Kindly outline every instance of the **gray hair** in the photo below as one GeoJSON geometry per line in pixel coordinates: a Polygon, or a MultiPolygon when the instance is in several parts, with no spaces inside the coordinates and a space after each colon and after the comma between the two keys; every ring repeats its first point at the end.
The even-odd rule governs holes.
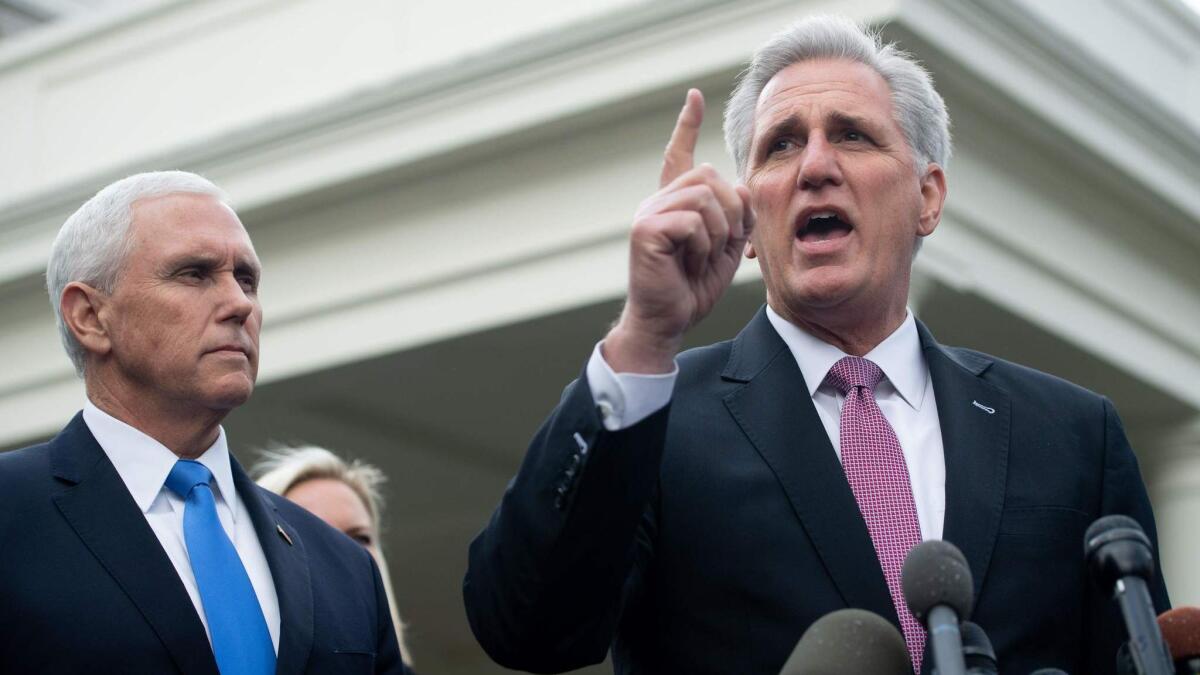
{"type": "Polygon", "coordinates": [[[842,59],[863,63],[877,72],[889,86],[895,118],[915,156],[918,174],[931,162],[946,167],[951,154],[950,124],[944,101],[934,88],[931,76],[912,56],[891,44],[883,44],[879,35],[843,17],[815,16],[798,21],[775,35],[756,52],[749,67],[740,75],[725,109],[724,131],[727,148],[734,160],[739,177],[745,178],[748,165],[758,99],[768,82],[780,71],[795,63],[819,59],[842,59]]]}
{"type": "Polygon", "coordinates": [[[140,200],[177,193],[209,195],[225,203],[229,201],[226,194],[210,181],[196,174],[180,171],[163,171],[136,174],[114,182],[100,190],[65,221],[53,243],[46,273],[47,289],[63,345],[79,376],[84,374],[85,351],[64,321],[60,306],[63,290],[71,282],[82,282],[110,294],[114,289],[130,246],[129,230],[132,223],[134,203],[140,200]]]}

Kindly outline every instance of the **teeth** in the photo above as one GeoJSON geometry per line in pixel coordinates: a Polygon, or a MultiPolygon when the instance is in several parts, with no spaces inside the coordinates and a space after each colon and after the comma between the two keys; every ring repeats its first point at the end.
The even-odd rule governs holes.
{"type": "Polygon", "coordinates": [[[809,216],[808,221],[809,222],[816,220],[828,219],[837,217],[835,213],[831,211],[823,211],[814,213],[809,216]]]}

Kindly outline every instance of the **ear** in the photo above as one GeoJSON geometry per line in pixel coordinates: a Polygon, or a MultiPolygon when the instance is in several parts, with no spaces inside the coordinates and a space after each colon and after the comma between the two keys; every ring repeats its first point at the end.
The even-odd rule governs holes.
{"type": "Polygon", "coordinates": [[[100,355],[108,354],[112,348],[111,340],[101,317],[108,299],[107,295],[95,288],[81,282],[71,282],[64,289],[60,298],[60,308],[64,323],[87,352],[100,355]]]}
{"type": "Polygon", "coordinates": [[[946,180],[943,169],[935,163],[930,163],[920,181],[922,205],[918,226],[918,236],[924,237],[932,234],[939,223],[943,206],[947,192],[946,180]]]}

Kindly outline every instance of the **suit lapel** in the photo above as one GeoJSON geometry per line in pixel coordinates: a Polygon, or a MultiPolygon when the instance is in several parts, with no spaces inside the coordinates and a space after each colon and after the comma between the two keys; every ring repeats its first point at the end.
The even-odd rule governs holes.
{"type": "Polygon", "coordinates": [[[246,474],[237,461],[231,457],[232,469],[236,488],[249,513],[272,574],[279,604],[281,621],[279,647],[276,672],[281,674],[304,672],[312,649],[314,630],[313,593],[308,559],[302,539],[246,474]]]}
{"type": "Polygon", "coordinates": [[[946,470],[946,504],[943,538],[959,547],[967,558],[973,575],[975,595],[979,598],[999,529],[1005,494],[1011,421],[1009,396],[1005,391],[983,380],[982,375],[993,363],[988,357],[972,352],[946,349],[937,344],[926,327],[918,321],[921,343],[933,383],[943,440],[946,470]]]}
{"type": "Polygon", "coordinates": [[[155,631],[182,673],[189,675],[217,675],[217,668],[203,625],[177,572],[119,475],[82,420],[82,415],[77,415],[50,446],[52,473],[70,486],[52,498],[61,514],[102,566],[115,580],[155,631]]]}
{"type": "Polygon", "coordinates": [[[726,407],[773,472],[835,585],[848,606],[872,611],[900,625],[867,529],[845,475],[809,394],[803,376],[790,352],[761,309],[733,343],[729,362],[721,377],[746,384],[725,398],[726,407]]]}

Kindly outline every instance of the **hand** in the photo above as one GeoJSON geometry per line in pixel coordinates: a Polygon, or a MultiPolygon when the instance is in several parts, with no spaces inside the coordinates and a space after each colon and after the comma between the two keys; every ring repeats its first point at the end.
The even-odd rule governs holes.
{"type": "Polygon", "coordinates": [[[699,90],[690,89],[664,154],[659,190],[641,203],[635,216],[630,239],[629,287],[626,305],[618,322],[606,337],[602,348],[606,362],[617,372],[658,373],[671,371],[686,330],[706,316],[731,282],[754,222],[746,186],[727,183],[708,163],[694,168],[694,154],[704,111],[704,99],[699,90]]]}

